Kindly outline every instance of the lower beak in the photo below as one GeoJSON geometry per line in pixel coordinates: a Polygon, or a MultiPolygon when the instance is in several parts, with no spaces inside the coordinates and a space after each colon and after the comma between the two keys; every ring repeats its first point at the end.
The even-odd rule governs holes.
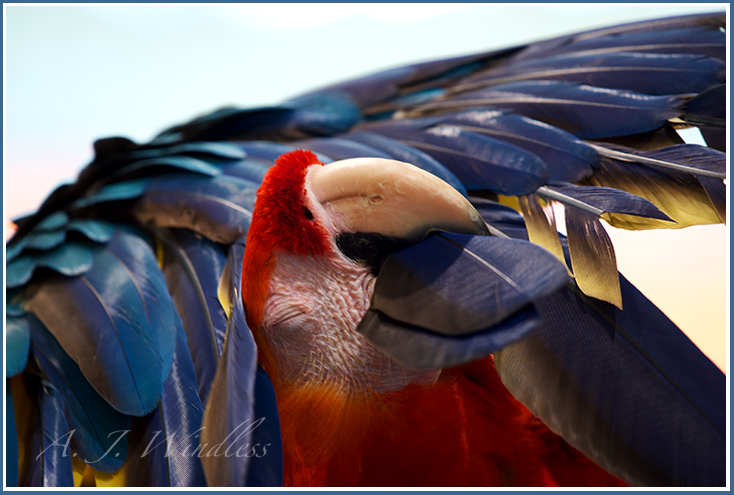
{"type": "Polygon", "coordinates": [[[422,241],[431,231],[441,231],[479,235],[489,235],[488,228],[478,213],[465,197],[447,183],[435,176],[408,163],[378,158],[358,158],[339,161],[320,167],[312,167],[308,176],[309,188],[328,213],[341,233],[371,233],[400,238],[412,243],[422,241]]]}

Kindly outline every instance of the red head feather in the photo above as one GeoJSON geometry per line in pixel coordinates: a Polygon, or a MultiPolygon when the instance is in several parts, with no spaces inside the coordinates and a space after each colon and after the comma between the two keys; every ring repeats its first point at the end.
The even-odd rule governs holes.
{"type": "Polygon", "coordinates": [[[313,216],[307,208],[305,199],[306,195],[305,182],[307,169],[313,165],[323,165],[313,152],[305,150],[296,150],[280,156],[265,176],[257,194],[257,199],[248,237],[248,244],[257,236],[258,240],[271,249],[308,256],[323,255],[326,251],[327,231],[313,220],[313,216]]]}
{"type": "Polygon", "coordinates": [[[313,165],[323,165],[312,151],[296,150],[280,156],[266,174],[259,189],[251,223],[249,228],[243,265],[242,296],[246,312],[248,325],[253,332],[260,352],[260,361],[272,379],[277,376],[265,344],[258,333],[262,322],[262,315],[274,261],[274,254],[280,252],[310,256],[323,255],[327,250],[328,233],[325,228],[313,220],[313,216],[306,206],[306,194],[305,181],[308,168],[313,165]]]}

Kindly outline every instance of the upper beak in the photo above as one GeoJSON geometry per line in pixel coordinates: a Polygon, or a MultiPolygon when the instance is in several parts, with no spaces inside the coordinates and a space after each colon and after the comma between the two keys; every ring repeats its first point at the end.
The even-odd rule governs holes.
{"type": "Polygon", "coordinates": [[[357,158],[339,161],[320,167],[311,167],[308,177],[311,192],[328,213],[341,233],[374,233],[403,239],[412,243],[421,241],[432,231],[443,231],[468,234],[483,235],[489,234],[488,228],[478,213],[465,197],[447,183],[435,176],[410,164],[381,158],[357,158]]]}

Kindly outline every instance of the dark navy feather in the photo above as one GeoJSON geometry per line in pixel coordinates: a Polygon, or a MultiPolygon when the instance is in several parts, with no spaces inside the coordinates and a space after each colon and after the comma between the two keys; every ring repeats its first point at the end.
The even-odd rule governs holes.
{"type": "Polygon", "coordinates": [[[50,383],[41,380],[35,388],[38,395],[38,410],[32,421],[30,438],[25,450],[25,457],[24,468],[20,475],[20,485],[34,487],[73,487],[72,452],[69,447],[71,431],[64,415],[64,404],[62,396],[50,383]]]}
{"type": "Polygon", "coordinates": [[[469,92],[418,107],[415,112],[455,111],[479,107],[504,108],[565,130],[583,139],[620,136],[650,131],[660,128],[671,118],[681,115],[682,99],[676,96],[649,96],[627,91],[606,89],[559,81],[525,81],[505,84],[469,92]]]}
{"type": "Polygon", "coordinates": [[[714,177],[721,179],[726,178],[726,154],[720,151],[696,144],[679,144],[649,151],[640,151],[610,146],[602,146],[594,145],[595,149],[604,157],[622,161],[632,162],[665,170],[673,170],[695,175],[714,177]]]}
{"type": "Polygon", "coordinates": [[[722,486],[726,483],[725,398],[725,376],[688,340],[686,336],[625,279],[620,276],[624,311],[569,289],[542,299],[536,303],[544,322],[540,329],[527,338],[510,345],[495,355],[498,372],[511,393],[565,440],[610,472],[635,485],[650,486],[722,486]]]}
{"type": "Polygon", "coordinates": [[[261,183],[264,176],[267,171],[274,162],[254,157],[249,157],[245,159],[222,167],[222,171],[224,174],[240,178],[257,184],[261,183]]]}
{"type": "Polygon", "coordinates": [[[726,137],[728,134],[726,131],[726,97],[728,93],[726,84],[722,84],[711,88],[702,92],[686,103],[684,108],[685,114],[683,118],[686,122],[697,125],[708,146],[726,153],[726,137]]]}
{"type": "Polygon", "coordinates": [[[635,53],[623,52],[621,53],[573,53],[530,59],[507,64],[471,78],[450,89],[452,93],[526,80],[557,80],[574,82],[597,87],[625,90],[650,95],[663,95],[696,93],[724,81],[725,73],[725,65],[722,60],[696,55],[635,53]]]}
{"type": "MultiPolygon", "coordinates": [[[[512,394],[570,444],[612,473],[632,484],[646,486],[718,486],[724,483],[725,413],[726,409],[725,376],[668,318],[623,277],[618,275],[625,309],[585,296],[572,286],[535,301],[544,323],[539,330],[495,354],[495,363],[501,378],[512,394]]],[[[567,242],[561,238],[566,258],[570,262],[567,242]]]]}
{"type": "Polygon", "coordinates": [[[230,243],[247,234],[258,184],[231,176],[222,175],[212,178],[186,174],[172,174],[159,178],[151,179],[142,197],[135,203],[133,210],[138,219],[143,223],[151,223],[158,227],[188,228],[216,242],[230,243]]]}
{"type": "Polygon", "coordinates": [[[338,92],[346,95],[362,108],[381,103],[397,96],[401,91],[412,92],[420,91],[426,87],[444,86],[478,68],[484,63],[503,57],[518,50],[520,48],[511,48],[497,51],[421,63],[387,70],[349,81],[332,85],[316,92],[338,92]]]}
{"type": "Polygon", "coordinates": [[[248,158],[258,158],[267,162],[272,165],[277,158],[281,155],[297,149],[287,144],[283,143],[264,141],[243,141],[236,144],[247,153],[248,158]]]}
{"type": "Polygon", "coordinates": [[[376,280],[370,309],[379,311],[393,319],[445,335],[458,336],[485,330],[503,321],[534,300],[563,286],[568,280],[566,269],[555,257],[538,246],[524,241],[487,236],[471,236],[445,233],[428,237],[425,241],[390,255],[385,262],[376,280]]]}
{"type": "Polygon", "coordinates": [[[720,31],[726,24],[725,12],[702,14],[670,17],[643,21],[601,28],[551,39],[532,44],[513,58],[519,59],[540,57],[572,51],[597,51],[601,50],[642,51],[669,53],[691,53],[711,55],[725,60],[725,32],[723,37],[720,31]]]}
{"type": "Polygon", "coordinates": [[[233,244],[230,248],[226,269],[230,270],[229,299],[231,305],[224,349],[211,389],[205,412],[201,440],[203,448],[209,450],[221,444],[217,452],[224,453],[228,452],[233,455],[208,456],[202,457],[202,462],[209,486],[244,486],[247,479],[249,459],[245,457],[237,457],[236,453],[241,449],[249,450],[256,420],[254,415],[255,386],[257,371],[257,352],[253,337],[246,323],[241,297],[242,260],[244,255],[244,239],[233,244]]]}
{"type": "Polygon", "coordinates": [[[487,135],[520,147],[536,155],[545,162],[549,170],[549,180],[577,181],[591,174],[591,168],[598,163],[599,157],[594,148],[567,132],[544,123],[502,110],[470,110],[465,112],[440,116],[437,120],[487,135]]]}
{"type": "Polygon", "coordinates": [[[297,141],[292,144],[298,148],[311,150],[316,153],[320,153],[325,155],[336,161],[350,158],[369,157],[392,159],[390,155],[368,145],[341,138],[332,137],[330,138],[314,138],[306,140],[297,141]]]}
{"type": "Polygon", "coordinates": [[[495,228],[505,235],[517,239],[528,240],[528,236],[523,217],[514,209],[494,201],[470,195],[469,200],[486,223],[495,228]]]}
{"type": "Polygon", "coordinates": [[[359,121],[361,117],[360,110],[350,96],[338,91],[330,92],[318,91],[291,99],[283,103],[283,107],[292,108],[296,111],[289,118],[286,127],[281,132],[292,140],[310,136],[330,136],[347,130],[359,121]]]}
{"type": "Polygon", "coordinates": [[[565,182],[554,182],[537,193],[541,196],[562,201],[556,196],[543,195],[547,189],[565,196],[575,199],[599,209],[604,212],[618,213],[658,219],[673,222],[670,218],[662,212],[651,202],[641,197],[613,188],[586,186],[579,186],[565,182]]]}
{"type": "Polygon", "coordinates": [[[541,324],[541,320],[533,306],[528,306],[488,329],[467,335],[450,336],[428,331],[424,328],[393,319],[378,310],[369,309],[356,329],[382,350],[405,365],[418,369],[434,369],[461,365],[486,356],[511,343],[528,335],[541,324]]]}
{"type": "Polygon", "coordinates": [[[548,169],[545,163],[535,155],[516,146],[476,132],[453,125],[440,125],[433,127],[426,127],[433,119],[413,121],[397,121],[368,127],[370,131],[391,137],[427,153],[449,169],[463,184],[467,189],[487,189],[504,195],[528,194],[547,182],[548,169]]]}
{"type": "Polygon", "coordinates": [[[219,246],[186,230],[172,230],[162,235],[167,248],[162,267],[172,297],[182,321],[196,372],[198,391],[202,403],[206,404],[210,388],[222,350],[227,324],[227,317],[217,297],[218,285],[224,268],[226,257],[219,246]]]}
{"type": "Polygon", "coordinates": [[[18,487],[18,482],[19,448],[17,429],[15,418],[14,402],[9,384],[6,383],[5,420],[5,449],[4,453],[5,473],[5,486],[10,487],[18,487]]]}
{"type": "Polygon", "coordinates": [[[80,459],[96,470],[106,473],[112,473],[121,467],[127,456],[128,448],[128,440],[123,433],[130,430],[130,418],[114,409],[96,391],[85,378],[78,366],[66,353],[57,341],[37,318],[30,314],[34,355],[46,380],[53,385],[63,398],[66,408],[64,412],[70,428],[74,432],[71,438],[71,444],[80,459]]]}
{"type": "Polygon", "coordinates": [[[264,370],[258,366],[255,388],[254,418],[260,422],[253,432],[252,439],[252,450],[246,454],[251,453],[247,475],[246,486],[251,487],[283,487],[283,455],[279,417],[275,393],[272,383],[264,370]]]}
{"type": "MultiPolygon", "coordinates": [[[[581,37],[568,44],[557,47],[543,55],[567,53],[588,54],[631,52],[704,55],[722,60],[726,60],[726,34],[718,29],[713,29],[709,27],[686,27],[661,31],[646,31],[616,34],[609,34],[585,39],[581,37]]],[[[537,57],[541,54],[537,52],[533,55],[537,57]]]]}

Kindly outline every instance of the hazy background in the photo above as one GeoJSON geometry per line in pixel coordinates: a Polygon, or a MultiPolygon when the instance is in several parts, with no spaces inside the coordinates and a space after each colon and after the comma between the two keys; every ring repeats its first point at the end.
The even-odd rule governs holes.
{"type": "MultiPolygon", "coordinates": [[[[621,5],[546,4],[532,5],[460,4],[233,4],[208,6],[9,6],[5,6],[4,183],[5,220],[35,209],[53,188],[72,179],[91,158],[91,143],[97,138],[118,135],[145,142],[164,128],[225,105],[256,106],[275,103],[315,87],[397,65],[500,48],[577,31],[626,22],[673,15],[724,10],[727,4],[621,5]]],[[[721,368],[725,367],[727,348],[728,231],[722,225],[661,232],[625,232],[610,228],[621,271],[690,335],[721,368]]]]}

